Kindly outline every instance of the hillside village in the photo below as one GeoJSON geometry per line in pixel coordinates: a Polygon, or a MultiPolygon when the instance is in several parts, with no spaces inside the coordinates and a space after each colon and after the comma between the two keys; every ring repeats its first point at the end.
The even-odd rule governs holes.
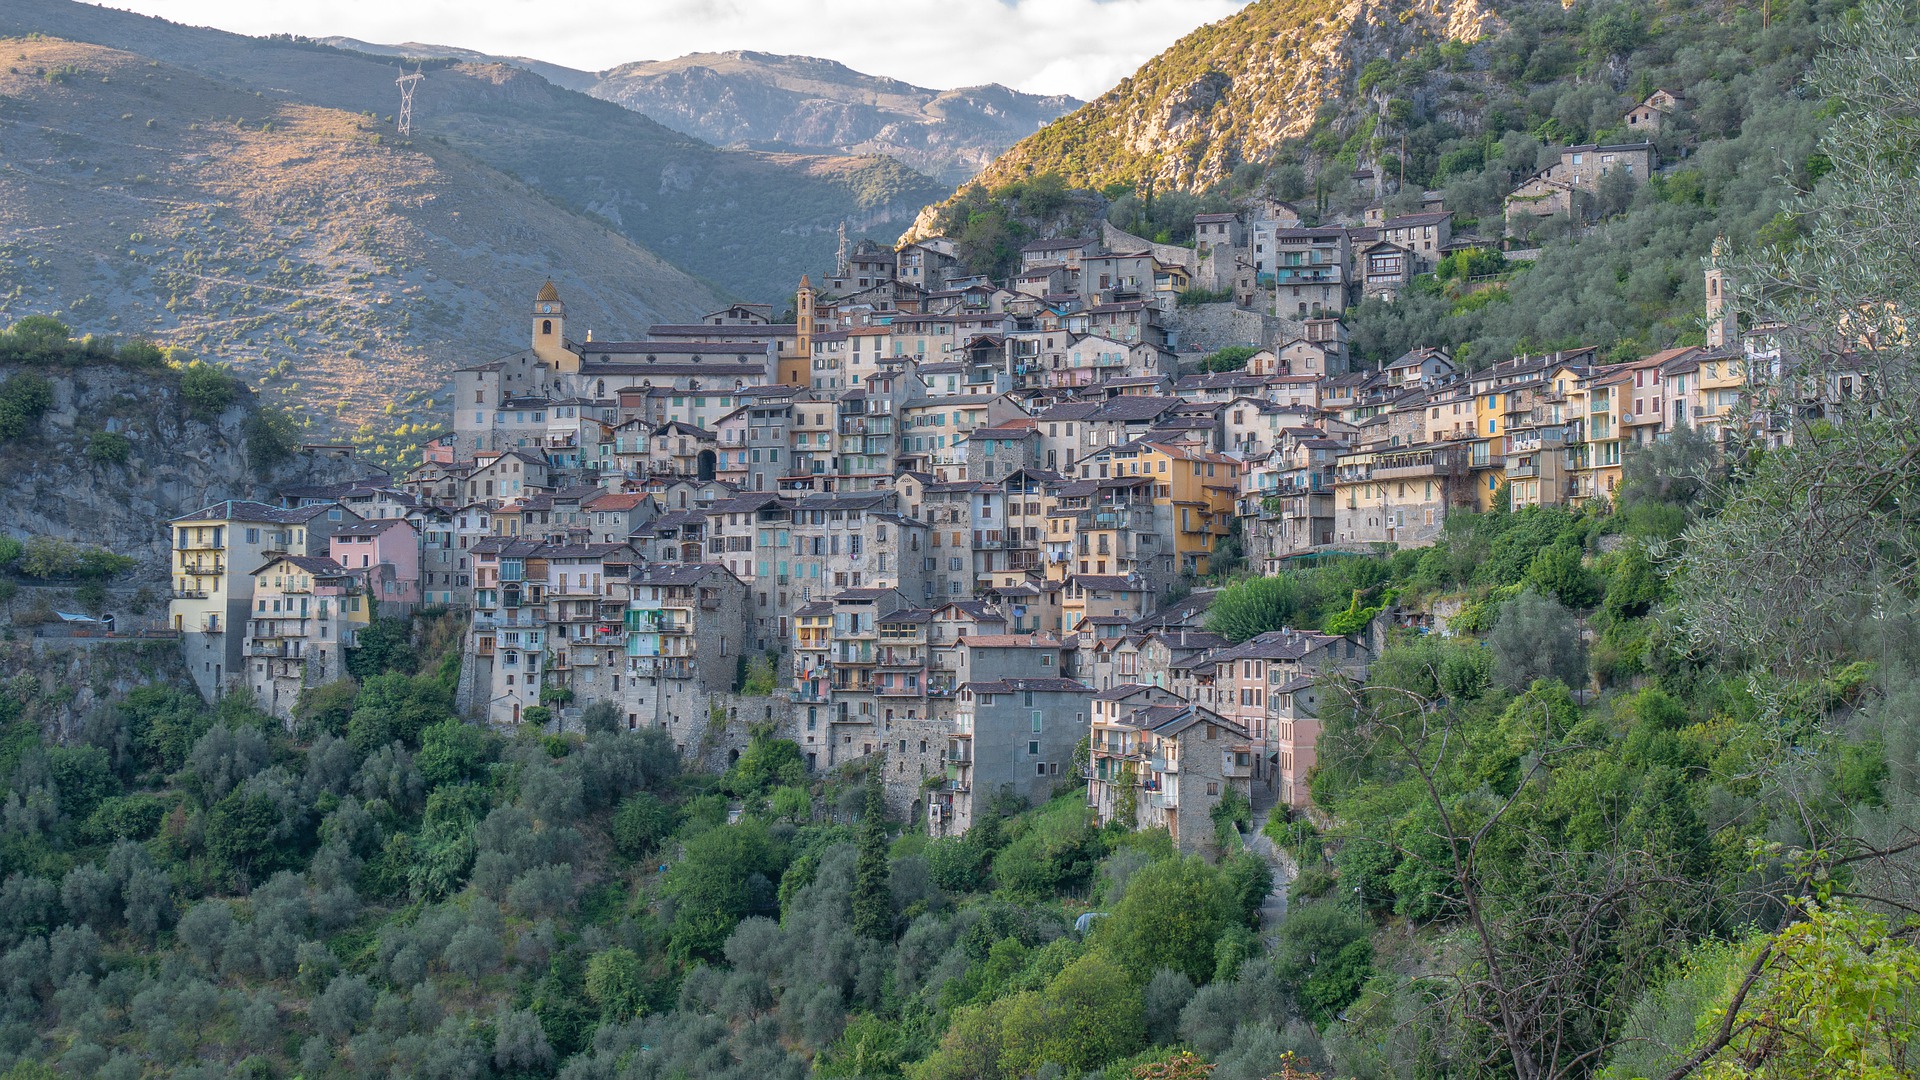
{"type": "MultiPolygon", "coordinates": [[[[829,275],[802,278],[787,322],[766,305],[738,304],[625,341],[576,335],[557,284],[542,284],[529,307],[530,348],[456,372],[450,430],[410,472],[282,491],[278,503],[222,501],[172,521],[172,621],[203,694],[243,688],[288,720],[305,689],[344,675],[346,654],[374,619],[428,606],[471,612],[457,698],[467,716],[500,725],[572,723],[589,702],[615,702],[629,729],[666,728],[685,755],[724,765],[756,730],[794,740],[813,770],[881,756],[889,802],[937,835],[961,834],[1003,792],[1037,801],[1080,778],[1099,814],[1167,828],[1183,847],[1202,843],[1223,798],[1303,810],[1316,755],[1318,678],[1364,675],[1392,625],[1445,630],[1433,613],[1384,608],[1346,637],[1287,627],[1237,643],[1205,630],[1210,577],[1241,568],[1264,574],[1328,553],[1370,553],[1432,544],[1452,513],[1610,501],[1628,452],[1689,426],[1719,441],[1735,423],[1769,424],[1767,409],[1749,414],[1746,373],[1779,361],[1766,328],[1743,332],[1726,305],[1728,275],[1709,260],[1705,344],[1607,364],[1596,348],[1515,357],[1469,372],[1440,349],[1416,349],[1375,371],[1352,363],[1341,312],[1365,295],[1393,295],[1451,254],[1489,242],[1453,234],[1446,209],[1308,228],[1291,205],[1266,199],[1196,220],[1194,248],[1149,243],[1120,231],[1027,244],[1011,281],[964,276],[952,241],[846,245],[829,275]],[[1194,372],[1194,339],[1245,340],[1243,367],[1194,372]],[[1231,292],[1233,301],[1183,305],[1187,291],[1231,292]]],[[[1514,194],[1517,214],[1649,171],[1647,146],[1577,147],[1514,194]]],[[[1655,97],[1634,111],[1648,125],[1674,101],[1655,97]]]]}

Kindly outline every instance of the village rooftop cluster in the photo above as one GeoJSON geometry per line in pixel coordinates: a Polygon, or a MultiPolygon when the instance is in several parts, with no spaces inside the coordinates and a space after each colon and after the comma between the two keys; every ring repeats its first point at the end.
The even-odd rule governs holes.
{"type": "Polygon", "coordinates": [[[548,281],[530,304],[530,348],[456,372],[451,429],[410,472],[282,491],[276,503],[222,501],[172,521],[172,620],[203,693],[245,690],[286,719],[305,689],[344,676],[345,653],[375,618],[440,607],[467,616],[457,707],[477,722],[570,725],[590,702],[612,702],[628,728],[664,728],[688,757],[725,763],[755,730],[793,740],[818,771],[866,760],[882,769],[890,802],[940,836],[962,832],[1001,794],[1039,800],[1082,773],[1099,814],[1167,827],[1183,848],[1203,843],[1222,797],[1305,808],[1325,676],[1364,678],[1394,612],[1348,637],[1284,628],[1236,644],[1204,629],[1212,589],[1191,587],[1237,549],[1252,572],[1274,574],[1299,557],[1430,545],[1454,512],[1606,501],[1620,486],[1623,454],[1686,426],[1722,438],[1749,397],[1749,375],[1778,361],[1772,336],[1737,328],[1723,271],[1708,265],[1706,344],[1609,364],[1591,348],[1514,358],[1468,373],[1440,349],[1416,349],[1374,371],[1353,363],[1340,313],[1364,294],[1403,288],[1456,246],[1444,208],[1347,227],[1305,228],[1287,204],[1259,200],[1237,215],[1201,215],[1194,248],[1154,244],[1120,231],[1030,244],[1009,282],[966,277],[953,242],[931,237],[893,249],[844,243],[833,274],[800,281],[792,322],[744,303],[625,342],[573,336],[560,290],[548,281]],[[1259,348],[1240,371],[1181,374],[1194,342],[1227,326],[1259,348]],[[1183,307],[1181,292],[1233,289],[1233,302],[1183,307]]]}

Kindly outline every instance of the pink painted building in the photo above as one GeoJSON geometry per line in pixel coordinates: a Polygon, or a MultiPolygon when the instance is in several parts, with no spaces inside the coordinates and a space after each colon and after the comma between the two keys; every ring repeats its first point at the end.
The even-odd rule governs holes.
{"type": "MultiPolygon", "coordinates": [[[[410,608],[421,603],[421,537],[414,525],[404,519],[391,518],[361,522],[336,529],[330,539],[328,555],[347,572],[362,578],[368,595],[380,606],[398,605],[410,608]]],[[[396,614],[390,608],[382,614],[396,614]]]]}

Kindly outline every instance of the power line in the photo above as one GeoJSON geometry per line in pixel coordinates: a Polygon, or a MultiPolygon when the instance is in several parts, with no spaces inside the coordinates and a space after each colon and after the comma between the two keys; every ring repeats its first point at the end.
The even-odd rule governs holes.
{"type": "Polygon", "coordinates": [[[395,81],[401,91],[401,104],[397,122],[397,134],[404,136],[411,135],[411,126],[414,91],[419,82],[423,81],[424,77],[423,73],[417,71],[411,74],[403,74],[395,81]]]}

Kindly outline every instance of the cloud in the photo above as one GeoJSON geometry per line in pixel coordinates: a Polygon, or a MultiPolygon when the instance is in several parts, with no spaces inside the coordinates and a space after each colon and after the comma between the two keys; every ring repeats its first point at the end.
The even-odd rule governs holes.
{"type": "Polygon", "coordinates": [[[259,0],[112,0],[114,5],[183,22],[254,34],[340,35],[378,42],[424,42],[538,59],[575,68],[601,70],[626,62],[739,49],[827,57],[862,71],[939,89],[996,82],[1031,92],[1093,98],[1193,28],[1230,15],[1248,0],[581,0],[562,6],[543,0],[330,0],[326,3],[263,2],[259,0]]]}

